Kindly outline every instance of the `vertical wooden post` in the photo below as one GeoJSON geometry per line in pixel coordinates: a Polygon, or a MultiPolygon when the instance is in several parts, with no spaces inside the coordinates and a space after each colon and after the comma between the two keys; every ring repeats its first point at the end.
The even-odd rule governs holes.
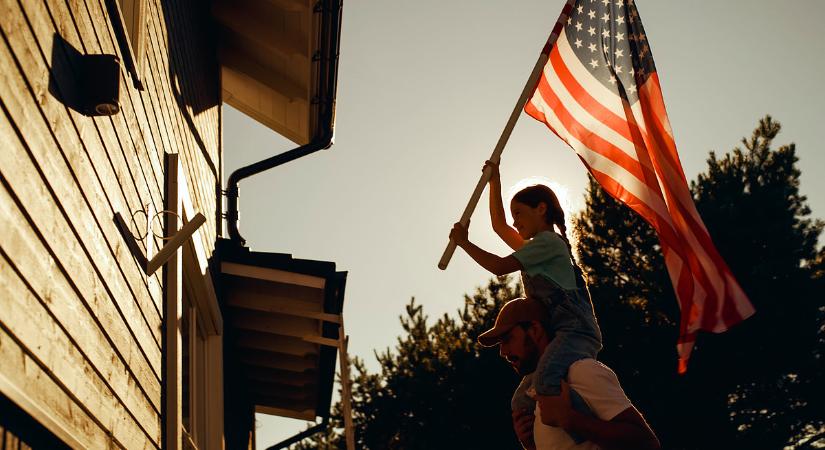
{"type": "Polygon", "coordinates": [[[210,335],[206,337],[207,353],[207,391],[208,395],[206,399],[207,407],[207,420],[206,424],[207,436],[207,443],[206,450],[224,450],[224,427],[223,380],[223,374],[222,335],[210,335]]]}
{"type": "MultiPolygon", "coordinates": [[[[175,254],[164,266],[164,335],[163,345],[164,368],[162,381],[164,396],[163,420],[164,424],[164,450],[180,450],[182,442],[182,411],[181,407],[182,397],[182,356],[180,351],[182,344],[180,325],[182,309],[182,252],[178,249],[175,254]]],[[[166,192],[165,207],[167,211],[180,213],[180,197],[178,187],[179,163],[177,154],[166,153],[166,192]]],[[[177,216],[172,214],[165,214],[165,236],[175,235],[178,229],[177,216]]]]}
{"type": "Polygon", "coordinates": [[[354,430],[352,421],[351,392],[351,375],[348,356],[348,336],[345,335],[343,321],[343,316],[341,316],[341,321],[339,331],[340,376],[342,388],[342,400],[345,434],[348,450],[355,450],[354,430]]]}
{"type": "MultiPolygon", "coordinates": [[[[198,368],[200,356],[198,350],[199,346],[198,323],[199,319],[197,309],[190,303],[188,307],[184,306],[189,318],[188,321],[188,329],[181,331],[188,334],[188,350],[189,358],[187,370],[189,375],[187,380],[189,392],[188,404],[189,418],[188,427],[184,427],[185,431],[189,434],[191,440],[203,447],[203,442],[199,439],[201,422],[200,421],[201,417],[200,411],[201,407],[200,387],[203,380],[201,379],[202,373],[198,368]]],[[[193,301],[189,298],[188,302],[193,301]]]]}

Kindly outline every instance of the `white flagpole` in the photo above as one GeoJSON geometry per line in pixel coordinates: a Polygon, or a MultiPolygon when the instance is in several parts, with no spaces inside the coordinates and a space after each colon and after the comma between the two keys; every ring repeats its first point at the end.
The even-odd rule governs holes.
{"type": "MultiPolygon", "coordinates": [[[[489,160],[497,163],[509,138],[522,110],[538,83],[539,78],[548,60],[550,51],[563,27],[564,23],[576,0],[568,0],[559,19],[529,77],[505,127],[491,155],[489,160]]],[[[491,175],[491,171],[488,166],[484,171],[459,221],[464,227],[468,226],[470,218],[491,175]]],[[[451,238],[438,264],[439,269],[445,270],[456,248],[456,243],[451,238]]]]}

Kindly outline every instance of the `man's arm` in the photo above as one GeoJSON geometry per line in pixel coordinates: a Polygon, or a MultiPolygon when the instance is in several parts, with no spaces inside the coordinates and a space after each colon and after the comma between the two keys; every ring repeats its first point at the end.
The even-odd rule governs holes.
{"type": "Polygon", "coordinates": [[[631,406],[609,421],[587,416],[572,409],[569,421],[564,428],[569,432],[576,433],[606,450],[657,450],[661,448],[658,440],[652,430],[635,407],[631,406]]]}
{"type": "Polygon", "coordinates": [[[608,420],[604,420],[583,414],[573,409],[570,398],[570,387],[566,381],[561,382],[561,396],[544,396],[540,395],[536,396],[541,413],[541,421],[546,425],[563,428],[570,433],[575,433],[605,450],[657,450],[661,448],[657,437],[636,408],[631,405],[608,420]]]}
{"type": "Polygon", "coordinates": [[[536,450],[536,446],[533,435],[533,430],[535,419],[535,417],[533,413],[527,410],[518,410],[512,412],[513,424],[514,430],[520,443],[525,450],[536,450]]]}

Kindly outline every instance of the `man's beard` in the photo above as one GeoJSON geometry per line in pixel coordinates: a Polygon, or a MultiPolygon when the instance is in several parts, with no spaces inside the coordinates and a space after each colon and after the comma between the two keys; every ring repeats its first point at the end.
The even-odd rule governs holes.
{"type": "Polygon", "coordinates": [[[514,367],[517,373],[521,376],[526,376],[535,371],[539,357],[538,347],[531,337],[528,334],[525,338],[524,345],[525,349],[523,358],[519,358],[518,363],[514,367]]]}

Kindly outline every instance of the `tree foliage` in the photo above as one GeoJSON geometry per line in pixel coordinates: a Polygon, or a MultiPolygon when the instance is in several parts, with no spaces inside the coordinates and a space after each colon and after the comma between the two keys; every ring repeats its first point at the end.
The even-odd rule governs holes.
{"type": "MultiPolygon", "coordinates": [[[[825,249],[816,250],[823,223],[810,218],[811,212],[799,190],[800,173],[794,145],[772,146],[781,126],[768,115],[739,147],[720,158],[711,151],[706,168],[691,185],[695,201],[714,242],[758,311],[752,318],[722,334],[700,334],[686,376],[677,376],[675,345],[679,320],[678,306],[654,231],[640,217],[611,198],[591,178],[584,210],[574,217],[579,261],[586,273],[604,338],[604,348],[599,358],[615,370],[626,392],[652,425],[667,449],[746,448],[814,448],[825,443],[825,369],[825,249]]],[[[381,369],[372,375],[358,359],[354,391],[354,416],[359,449],[518,448],[510,423],[509,399],[518,379],[494,351],[479,349],[474,337],[491,326],[500,305],[517,294],[504,277],[469,296],[456,318],[445,315],[430,326],[421,306],[412,301],[401,319],[404,330],[394,349],[376,355],[381,369]]],[[[339,405],[335,408],[334,429],[298,446],[302,449],[344,449],[339,405]]]]}

